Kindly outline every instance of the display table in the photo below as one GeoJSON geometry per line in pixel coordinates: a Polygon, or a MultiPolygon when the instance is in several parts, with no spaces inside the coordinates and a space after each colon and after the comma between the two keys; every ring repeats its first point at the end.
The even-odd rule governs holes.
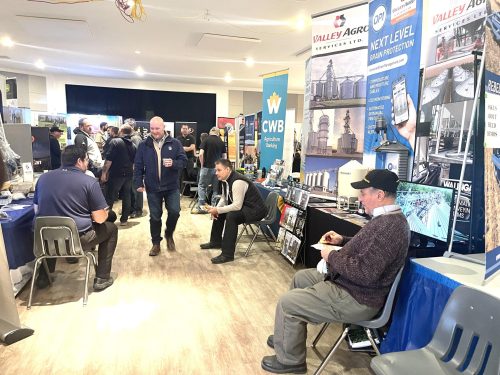
{"type": "Polygon", "coordinates": [[[483,266],[473,263],[453,258],[436,257],[434,258],[410,259],[403,273],[396,303],[392,318],[392,322],[385,340],[381,343],[381,353],[410,350],[421,348],[428,344],[433,335],[448,299],[456,287],[463,285],[475,288],[500,298],[500,278],[498,274],[483,284],[485,270],[483,266]]]}
{"type": "Polygon", "coordinates": [[[305,266],[309,268],[316,267],[317,263],[321,260],[321,252],[311,248],[311,246],[319,241],[322,235],[329,231],[333,230],[342,235],[353,237],[361,228],[361,226],[350,221],[343,219],[325,211],[328,209],[316,208],[308,206],[307,211],[306,230],[304,252],[304,260],[305,266]]]}
{"type": "Polygon", "coordinates": [[[14,291],[17,293],[27,280],[31,277],[32,271],[31,263],[34,259],[33,248],[33,239],[32,224],[34,216],[34,211],[32,199],[27,199],[14,202],[10,204],[16,206],[27,206],[22,208],[14,210],[5,210],[10,218],[0,220],[2,228],[7,258],[11,276],[14,287],[14,291]]]}

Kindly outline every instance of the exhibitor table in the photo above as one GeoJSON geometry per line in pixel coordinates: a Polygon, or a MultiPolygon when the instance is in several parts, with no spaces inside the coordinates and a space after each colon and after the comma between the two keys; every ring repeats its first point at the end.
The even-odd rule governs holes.
{"type": "Polygon", "coordinates": [[[450,296],[456,287],[463,285],[475,288],[500,298],[500,275],[495,275],[482,286],[485,271],[484,266],[454,258],[435,257],[431,258],[411,259],[404,270],[399,288],[399,292],[392,318],[392,322],[386,337],[381,346],[381,352],[384,353],[416,349],[426,346],[431,339],[436,328],[442,312],[450,296]]]}

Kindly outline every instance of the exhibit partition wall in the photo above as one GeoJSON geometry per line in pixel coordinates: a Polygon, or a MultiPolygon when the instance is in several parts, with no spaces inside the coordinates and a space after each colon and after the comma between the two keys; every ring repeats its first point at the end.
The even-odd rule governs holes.
{"type": "Polygon", "coordinates": [[[303,135],[302,149],[305,154],[304,171],[305,175],[304,182],[312,188],[311,193],[325,195],[336,195],[338,170],[342,166],[352,160],[362,161],[365,118],[367,53],[368,37],[368,3],[363,3],[312,16],[312,58],[306,65],[306,86],[303,135]]]}
{"type": "Polygon", "coordinates": [[[488,8],[489,12],[485,34],[485,111],[486,111],[484,152],[485,174],[485,215],[486,221],[485,226],[486,278],[490,277],[500,269],[500,217],[499,213],[500,205],[500,125],[499,117],[500,103],[500,37],[497,26],[500,18],[500,6],[495,1],[491,1],[488,8]]]}
{"type": "MultiPolygon", "coordinates": [[[[486,12],[485,1],[454,0],[443,2],[433,2],[428,10],[429,24],[426,57],[420,105],[420,120],[416,130],[416,141],[412,181],[431,185],[458,188],[468,135],[470,129],[476,80],[474,51],[482,51],[484,43],[484,24],[486,12]]],[[[464,178],[459,200],[454,199],[458,207],[455,230],[452,239],[469,244],[471,223],[471,209],[474,204],[473,168],[476,161],[473,141],[467,155],[464,178]]]]}
{"type": "Polygon", "coordinates": [[[412,160],[413,160],[419,91],[422,9],[422,0],[399,2],[388,0],[372,0],[370,4],[368,59],[368,70],[363,164],[371,168],[383,168],[393,171],[402,179],[408,179],[412,160]]]}
{"type": "Polygon", "coordinates": [[[169,91],[129,89],[77,85],[66,85],[67,113],[85,113],[119,115],[123,118],[131,118],[148,121],[155,116],[159,116],[168,122],[185,121],[197,122],[197,133],[208,132],[216,123],[216,94],[210,93],[177,92],[169,91]]]}

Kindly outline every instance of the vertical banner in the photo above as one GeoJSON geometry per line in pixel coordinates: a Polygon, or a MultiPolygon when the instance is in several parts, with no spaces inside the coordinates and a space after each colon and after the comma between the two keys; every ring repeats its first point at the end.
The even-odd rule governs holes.
{"type": "Polygon", "coordinates": [[[368,55],[367,99],[365,121],[364,164],[372,168],[384,168],[394,171],[401,179],[408,179],[414,147],[419,89],[419,77],[421,40],[422,0],[397,1],[387,0],[372,0],[370,4],[370,21],[368,55]]]}
{"type": "Polygon", "coordinates": [[[217,125],[220,131],[220,136],[224,143],[226,148],[227,154],[227,158],[232,162],[236,162],[236,146],[235,133],[236,135],[235,128],[235,118],[219,117],[218,116],[217,125]]]}
{"type": "Polygon", "coordinates": [[[245,116],[245,127],[244,150],[244,159],[243,168],[246,165],[252,165],[257,162],[257,158],[255,144],[255,123],[256,117],[255,113],[250,115],[245,116]]]}
{"type": "MultiPolygon", "coordinates": [[[[473,51],[482,51],[484,43],[484,21],[486,14],[486,0],[450,0],[431,3],[428,10],[429,19],[426,44],[427,48],[420,103],[420,119],[416,131],[416,142],[413,168],[412,181],[431,185],[458,188],[472,113],[472,109],[475,90],[474,63],[473,51]]],[[[475,160],[473,146],[468,152],[460,200],[455,202],[459,205],[455,230],[453,239],[465,244],[469,242],[473,201],[473,171],[475,160]]],[[[475,143],[473,134],[471,146],[475,143]]]]}
{"type": "Polygon", "coordinates": [[[500,270],[500,217],[499,213],[500,203],[500,64],[500,36],[497,31],[500,23],[500,4],[495,1],[488,0],[488,14],[485,38],[485,123],[484,161],[485,177],[485,222],[486,226],[485,233],[486,268],[485,278],[488,278],[500,270]]]}
{"type": "Polygon", "coordinates": [[[323,195],[337,195],[337,179],[339,168],[353,160],[361,163],[363,155],[365,115],[368,32],[368,3],[362,3],[341,8],[313,16],[312,23],[312,59],[306,66],[306,86],[304,115],[303,142],[302,146],[305,154],[304,170],[304,182],[311,187],[311,193],[323,195]]]}
{"type": "Polygon", "coordinates": [[[260,148],[261,152],[260,159],[260,167],[269,170],[275,159],[283,159],[283,147],[287,97],[288,79],[288,70],[268,74],[263,76],[263,93],[261,143],[260,148]]]}

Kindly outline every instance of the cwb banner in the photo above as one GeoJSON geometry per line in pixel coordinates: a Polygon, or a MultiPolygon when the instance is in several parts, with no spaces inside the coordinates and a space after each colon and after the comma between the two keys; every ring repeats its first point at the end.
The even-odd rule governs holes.
{"type": "Polygon", "coordinates": [[[287,97],[288,77],[288,70],[286,70],[265,75],[263,81],[262,129],[260,149],[261,150],[260,161],[260,168],[266,168],[268,171],[276,159],[283,159],[283,147],[287,97]]]}
{"type": "Polygon", "coordinates": [[[368,71],[364,147],[364,164],[373,168],[384,168],[394,171],[401,179],[407,179],[414,148],[419,87],[419,71],[421,36],[422,0],[400,2],[388,0],[375,0],[369,3],[370,20],[368,54],[368,71]]]}

